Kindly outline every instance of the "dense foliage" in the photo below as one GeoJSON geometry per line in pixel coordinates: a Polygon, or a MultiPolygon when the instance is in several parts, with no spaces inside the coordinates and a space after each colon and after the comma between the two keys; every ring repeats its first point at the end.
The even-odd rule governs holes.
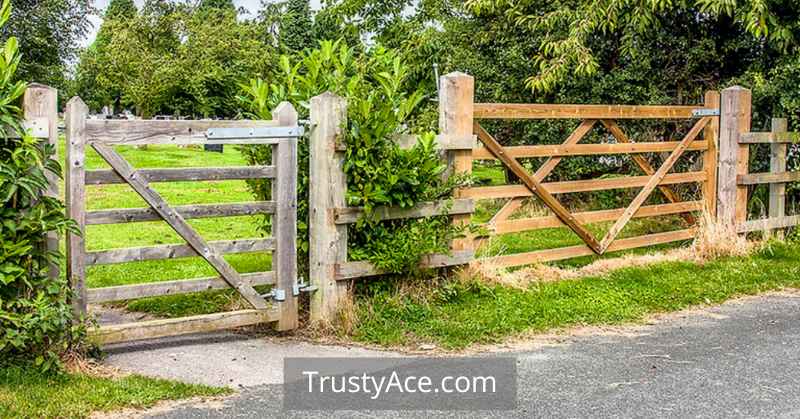
{"type": "MultiPolygon", "coordinates": [[[[21,57],[16,38],[10,37],[5,40],[0,58],[0,121],[3,125],[0,141],[0,199],[3,204],[0,214],[0,364],[12,357],[27,356],[46,369],[55,363],[60,352],[66,349],[73,332],[71,307],[69,303],[69,286],[64,278],[53,279],[48,276],[49,265],[60,261],[60,254],[47,252],[45,237],[48,232],[63,232],[68,229],[74,229],[74,223],[65,219],[63,204],[57,199],[43,194],[48,185],[47,174],[60,175],[60,165],[50,157],[56,152],[51,145],[42,146],[41,142],[27,134],[21,126],[22,117],[19,102],[26,88],[25,83],[15,80],[21,57]]],[[[0,27],[9,19],[11,2],[5,0],[0,11],[0,27]]]]}
{"type": "MultiPolygon", "coordinates": [[[[449,239],[456,232],[437,219],[403,221],[380,223],[370,217],[375,206],[386,205],[410,207],[419,202],[448,196],[459,178],[453,177],[446,181],[441,177],[445,168],[434,146],[434,135],[428,131],[413,148],[401,150],[393,139],[404,132],[406,124],[424,98],[422,92],[407,85],[408,68],[396,53],[377,47],[367,52],[360,52],[340,41],[323,41],[317,49],[307,50],[294,61],[288,56],[281,57],[282,78],[268,84],[262,80],[253,80],[246,88],[246,95],[242,98],[257,117],[270,119],[269,111],[283,101],[289,101],[300,111],[302,119],[308,117],[310,99],[327,91],[340,95],[348,100],[348,125],[345,139],[347,147],[344,169],[348,179],[347,201],[349,205],[365,207],[366,214],[351,231],[351,258],[368,259],[380,267],[395,272],[410,269],[426,253],[447,251],[449,239]]],[[[308,187],[308,144],[303,140],[300,147],[300,201],[298,210],[300,247],[303,252],[307,251],[308,187]]],[[[242,150],[251,164],[267,164],[271,161],[268,147],[247,147],[242,150]]],[[[252,182],[252,187],[258,198],[266,199],[269,187],[261,182],[252,182]]]]}

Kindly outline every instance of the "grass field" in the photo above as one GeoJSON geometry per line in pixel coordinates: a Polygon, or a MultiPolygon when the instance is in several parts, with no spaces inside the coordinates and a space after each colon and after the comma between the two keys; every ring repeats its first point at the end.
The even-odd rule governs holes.
{"type": "Polygon", "coordinates": [[[20,367],[0,368],[0,417],[7,418],[80,418],[89,417],[93,412],[116,410],[126,408],[144,408],[149,407],[162,400],[174,400],[202,396],[215,396],[228,394],[232,391],[228,389],[185,384],[133,375],[120,378],[98,378],[80,374],[44,375],[33,370],[20,367]]]}
{"type": "MultiPolygon", "coordinates": [[[[88,267],[87,282],[89,287],[101,287],[139,283],[213,276],[214,270],[198,257],[170,260],[150,261],[88,267]]],[[[172,146],[150,146],[144,150],[131,147],[117,147],[135,168],[153,168],[239,166],[246,164],[235,147],[227,147],[223,154],[206,152],[197,148],[179,148],[172,146]]],[[[91,251],[125,247],[180,243],[178,236],[163,222],[147,222],[116,225],[88,226],[87,231],[87,248],[91,251]]],[[[151,298],[121,303],[130,310],[146,312],[165,317],[172,317],[219,312],[238,305],[238,298],[232,291],[215,291],[196,294],[151,298]]],[[[222,181],[218,182],[190,182],[158,183],[153,186],[171,204],[247,202],[254,200],[244,181],[222,181]]],[[[506,254],[581,244],[580,239],[567,228],[553,228],[531,232],[507,234],[494,239],[478,253],[484,255],[506,254]]],[[[257,217],[234,217],[193,220],[189,221],[207,240],[220,240],[260,237],[257,217]]],[[[87,206],[89,210],[117,208],[146,207],[145,203],[126,185],[87,186],[87,206]]],[[[672,230],[683,227],[682,221],[675,216],[633,220],[620,237],[672,230]]],[[[242,273],[270,270],[271,259],[267,252],[225,256],[227,260],[242,273]]],[[[488,184],[503,184],[503,172],[498,168],[477,166],[476,175],[488,184]]],[[[473,219],[484,223],[501,202],[481,202],[473,219]]],[[[87,165],[89,169],[108,168],[99,156],[87,149],[87,165]]],[[[588,264],[597,257],[583,257],[557,263],[563,267],[588,264]]],[[[605,232],[611,223],[598,223],[588,227],[598,236],[605,232]]],[[[647,250],[638,249],[625,253],[639,253],[647,250]]]]}

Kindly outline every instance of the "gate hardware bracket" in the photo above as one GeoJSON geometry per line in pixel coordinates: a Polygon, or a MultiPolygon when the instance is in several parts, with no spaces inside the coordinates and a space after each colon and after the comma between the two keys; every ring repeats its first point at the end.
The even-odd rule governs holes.
{"type": "Polygon", "coordinates": [[[263,298],[268,299],[272,299],[276,301],[281,302],[286,300],[286,294],[284,290],[280,289],[274,289],[269,292],[265,294],[262,295],[263,298]]]}
{"type": "Polygon", "coordinates": [[[695,117],[717,116],[721,115],[719,109],[700,108],[698,109],[693,109],[691,114],[695,117]]]}
{"type": "Polygon", "coordinates": [[[293,295],[296,296],[300,294],[302,292],[312,292],[317,290],[317,287],[306,283],[300,282],[302,283],[295,284],[293,287],[293,295]]]}

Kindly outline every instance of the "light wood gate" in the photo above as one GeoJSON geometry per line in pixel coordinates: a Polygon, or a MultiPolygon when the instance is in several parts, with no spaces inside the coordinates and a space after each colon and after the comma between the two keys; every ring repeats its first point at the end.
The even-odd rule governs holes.
{"type": "Polygon", "coordinates": [[[458,192],[461,198],[486,199],[510,198],[486,225],[489,235],[502,234],[566,226],[576,233],[585,244],[581,245],[484,258],[500,266],[513,266],[564,259],[690,239],[696,234],[693,228],[621,239],[616,238],[632,218],[676,214],[681,214],[691,225],[695,220],[691,213],[705,209],[714,214],[716,205],[717,145],[719,126],[719,92],[707,92],[705,104],[700,106],[645,106],[510,104],[474,104],[473,131],[484,146],[473,149],[466,163],[471,167],[473,160],[498,160],[522,181],[522,185],[484,186],[464,189],[458,192]],[[582,121],[562,145],[543,145],[502,147],[477,119],[577,119],[582,121]],[[560,182],[544,182],[547,177],[563,158],[570,156],[628,154],[644,175],[639,176],[560,182]],[[696,119],[691,129],[680,141],[633,143],[617,123],[617,119],[696,119]],[[626,208],[574,213],[565,208],[554,195],[622,188],[642,188],[626,208]],[[511,214],[522,205],[523,199],[529,196],[536,196],[555,215],[521,219],[510,219],[511,214]],[[700,151],[704,153],[702,171],[669,173],[685,151],[700,151]],[[704,200],[683,202],[669,184],[701,182],[704,200]],[[603,144],[578,144],[596,126],[603,126],[617,141],[603,144]],[[613,224],[602,238],[596,238],[584,225],[613,220],[613,224]],[[546,161],[532,174],[527,172],[517,158],[547,157],[546,161]],[[654,168],[642,153],[670,152],[659,168],[654,168]],[[643,205],[657,188],[668,200],[667,204],[643,205]]]}
{"type": "Polygon", "coordinates": [[[67,163],[66,196],[69,217],[77,222],[83,235],[69,234],[67,238],[67,274],[74,288],[74,308],[80,314],[87,313],[87,304],[187,293],[232,287],[247,301],[252,309],[181,318],[104,326],[92,331],[93,339],[101,344],[215,330],[276,321],[279,331],[297,328],[297,301],[296,230],[297,138],[303,134],[297,123],[297,114],[288,102],[279,106],[272,121],[227,121],[89,120],[87,106],[77,97],[68,102],[66,116],[67,163]],[[268,166],[164,169],[136,169],[112,148],[117,145],[143,145],[147,144],[265,144],[273,147],[273,164],[268,166]],[[162,259],[199,256],[214,268],[219,277],[87,289],[85,283],[85,267],[91,265],[162,259]],[[257,179],[273,179],[272,201],[229,204],[171,206],[150,186],[151,182],[257,179]],[[86,225],[129,223],[164,220],[187,244],[143,247],[87,252],[85,246],[86,225]],[[273,237],[267,238],[207,242],[185,220],[196,218],[240,216],[272,213],[273,237]],[[145,208],[86,211],[85,194],[86,185],[127,184],[150,206],[145,208]],[[221,255],[225,254],[273,250],[273,271],[240,275],[221,255]],[[95,150],[112,169],[108,170],[85,170],[86,146],[95,150]],[[253,288],[259,285],[274,285],[270,294],[261,295],[253,288]]]}

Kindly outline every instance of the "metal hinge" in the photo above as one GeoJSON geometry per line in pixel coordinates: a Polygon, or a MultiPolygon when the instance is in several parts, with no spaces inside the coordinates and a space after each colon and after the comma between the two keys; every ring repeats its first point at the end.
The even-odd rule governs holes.
{"type": "Polygon", "coordinates": [[[312,292],[317,290],[317,287],[306,283],[301,282],[299,283],[294,285],[293,288],[293,294],[296,296],[300,294],[302,292],[312,292]]]}
{"type": "Polygon", "coordinates": [[[695,117],[718,116],[720,115],[719,109],[701,108],[697,109],[692,110],[692,115],[695,117]]]}
{"type": "MultiPolygon", "coordinates": [[[[285,290],[281,289],[272,289],[271,291],[261,296],[266,299],[271,299],[275,301],[281,302],[286,300],[286,294],[285,290]]],[[[298,296],[302,292],[312,292],[317,290],[317,287],[310,285],[306,283],[301,282],[295,284],[292,288],[293,296],[298,296]]]]}

